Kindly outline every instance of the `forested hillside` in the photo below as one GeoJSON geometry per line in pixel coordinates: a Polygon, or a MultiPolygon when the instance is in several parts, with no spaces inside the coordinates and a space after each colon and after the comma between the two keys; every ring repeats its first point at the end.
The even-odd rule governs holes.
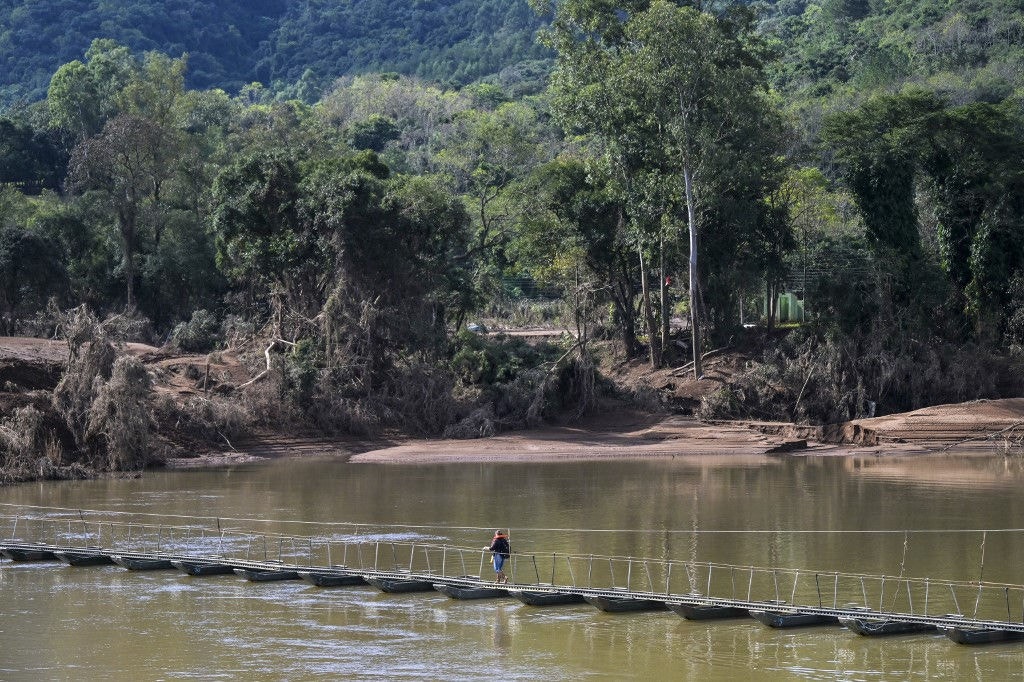
{"type": "Polygon", "coordinates": [[[189,54],[188,86],[200,89],[217,87],[233,93],[254,80],[313,98],[338,76],[375,71],[393,71],[461,85],[524,61],[551,56],[535,42],[535,33],[541,22],[523,0],[375,0],[332,2],[320,0],[254,0],[250,2],[194,0],[111,2],[92,0],[11,0],[0,4],[0,107],[43,98],[52,73],[62,64],[81,57],[94,38],[111,38],[139,53],[154,50],[176,57],[189,54]],[[302,91],[295,87],[308,70],[302,91]]]}
{"type": "Polygon", "coordinates": [[[997,102],[1024,88],[1024,3],[1019,0],[896,0],[884,3],[871,0],[779,0],[763,7],[761,30],[771,41],[780,58],[772,68],[775,85],[784,95],[789,106],[802,110],[804,117],[813,116],[810,110],[843,108],[876,93],[913,83],[939,93],[956,103],[975,101],[997,102]]]}
{"type": "Polygon", "coordinates": [[[52,73],[62,64],[81,58],[93,40],[99,38],[114,39],[138,52],[156,50],[177,57],[186,52],[190,55],[189,83],[198,88],[220,87],[232,91],[254,80],[259,48],[278,27],[287,5],[286,0],[214,1],[174,0],[170,2],[100,2],[96,0],[69,0],[15,1],[0,2],[0,105],[37,100],[44,96],[52,73]]]}
{"type": "MultiPolygon", "coordinates": [[[[7,381],[0,388],[10,416],[0,430],[1,465],[24,477],[40,461],[125,469],[153,458],[144,436],[158,424],[175,424],[218,440],[256,426],[367,434],[387,430],[471,437],[589,411],[603,392],[651,401],[649,391],[609,387],[598,368],[645,365],[653,372],[686,367],[695,402],[664,404],[703,416],[828,423],[933,404],[1020,393],[1024,348],[1024,129],[1019,2],[858,1],[744,3],[649,0],[533,0],[534,19],[517,4],[439,2],[251,4],[231,60],[191,17],[140,46],[142,28],[175,3],[128,21],[127,5],[35,2],[8,9],[3,46],[36,46],[20,53],[21,93],[40,97],[0,117],[0,323],[7,333],[61,335],[73,353],[52,397],[7,381]],[[181,404],[151,392],[148,373],[110,344],[128,338],[182,351],[242,353],[253,379],[217,395],[202,376],[203,398],[181,404]],[[481,333],[479,322],[543,323],[566,331],[558,342],[533,344],[481,333]],[[740,347],[743,355],[728,383],[708,383],[701,369],[706,356],[740,347]],[[541,24],[551,64],[509,61],[542,54],[522,38],[541,24]],[[215,77],[244,62],[265,84],[215,77]],[[332,80],[328,76],[366,68],[382,71],[332,80]],[[60,15],[73,32],[42,25],[60,15]],[[62,55],[43,78],[38,71],[54,53],[62,55]],[[149,415],[133,408],[148,395],[149,415]]],[[[234,21],[226,4],[207,7],[211,23],[234,21]]]]}
{"type": "Polygon", "coordinates": [[[370,2],[328,2],[312,0],[304,2],[291,2],[279,28],[261,48],[256,76],[265,82],[296,83],[308,69],[321,85],[329,85],[334,77],[345,74],[392,71],[443,83],[464,84],[527,60],[551,57],[536,41],[536,32],[542,23],[523,0],[377,0],[370,2]]]}

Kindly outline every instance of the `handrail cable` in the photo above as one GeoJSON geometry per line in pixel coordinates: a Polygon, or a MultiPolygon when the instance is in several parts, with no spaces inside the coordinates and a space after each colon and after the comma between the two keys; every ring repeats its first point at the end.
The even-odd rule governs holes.
{"type": "MultiPolygon", "coordinates": [[[[781,533],[790,534],[928,534],[1017,533],[1024,532],[1024,528],[914,529],[688,529],[679,530],[669,529],[636,529],[618,528],[592,529],[545,527],[516,527],[518,536],[528,532],[605,533],[666,534],[684,535],[773,534],[781,533]]],[[[13,503],[0,503],[0,507],[14,507],[22,509],[45,510],[73,513],[77,517],[81,514],[143,516],[204,520],[210,522],[230,521],[257,524],[285,524],[363,528],[374,529],[405,529],[450,531],[454,530],[485,531],[491,532],[503,524],[492,524],[481,526],[463,526],[443,524],[392,524],[337,521],[317,521],[274,519],[259,519],[248,517],[204,516],[174,514],[168,513],[111,511],[28,505],[13,503]]],[[[31,517],[21,514],[21,519],[49,517],[31,517]]],[[[0,518],[16,518],[1,515],[0,518]]]]}

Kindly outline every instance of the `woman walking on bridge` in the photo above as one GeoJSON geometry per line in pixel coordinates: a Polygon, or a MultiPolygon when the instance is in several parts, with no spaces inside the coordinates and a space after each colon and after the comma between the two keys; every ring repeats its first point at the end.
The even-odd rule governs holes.
{"type": "Polygon", "coordinates": [[[505,562],[509,558],[511,550],[508,536],[500,529],[496,530],[490,546],[483,549],[493,552],[493,564],[496,574],[496,578],[495,582],[501,584],[507,583],[507,577],[502,569],[505,562]]]}

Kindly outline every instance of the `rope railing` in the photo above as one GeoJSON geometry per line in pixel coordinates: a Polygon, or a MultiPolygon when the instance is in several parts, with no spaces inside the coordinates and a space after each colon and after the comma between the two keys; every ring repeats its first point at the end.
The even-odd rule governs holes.
{"type": "MultiPolygon", "coordinates": [[[[589,533],[681,535],[856,535],[925,535],[1000,533],[1024,533],[1024,528],[991,528],[845,529],[720,529],[619,528],[590,529],[555,527],[515,527],[516,533],[589,533]]],[[[83,510],[74,508],[6,503],[0,503],[0,507],[40,511],[47,511],[70,515],[86,514],[91,516],[98,515],[187,519],[211,523],[231,522],[248,524],[318,526],[383,530],[426,530],[439,532],[462,531],[473,531],[492,532],[495,528],[504,527],[501,523],[476,526],[441,524],[391,524],[371,522],[312,521],[306,520],[193,515],[113,510],[83,510]]],[[[0,515],[0,518],[28,517],[27,513],[0,515]]]]}
{"type": "MultiPolygon", "coordinates": [[[[974,619],[1024,625],[1024,585],[984,580],[986,540],[990,531],[982,531],[978,580],[954,580],[905,576],[910,531],[900,531],[904,536],[898,575],[877,574],[613,555],[546,552],[516,552],[505,568],[511,583],[553,589],[626,593],[670,600],[679,599],[718,601],[724,603],[761,603],[803,608],[838,610],[853,608],[917,618],[932,618],[955,614],[974,619]]],[[[313,569],[429,576],[451,579],[490,579],[489,551],[444,543],[381,539],[370,532],[348,538],[256,531],[224,524],[233,519],[169,515],[170,524],[150,521],[159,515],[143,514],[144,521],[129,520],[125,514],[63,509],[57,514],[41,514],[36,506],[12,515],[0,515],[0,529],[7,525],[11,531],[0,535],[13,541],[73,548],[101,548],[105,551],[227,558],[250,562],[272,562],[313,569]],[[185,519],[202,520],[198,525],[182,524],[185,519]]]]}
{"type": "MultiPolygon", "coordinates": [[[[974,618],[1024,623],[1024,585],[977,580],[965,581],[705,562],[587,554],[515,552],[507,569],[512,584],[543,585],[551,589],[613,591],[670,599],[703,599],[755,603],[772,603],[811,608],[838,609],[853,606],[878,612],[928,617],[956,612],[974,618]]],[[[84,516],[35,520],[41,535],[19,539],[70,547],[96,547],[133,553],[150,552],[196,556],[216,556],[252,562],[275,562],[292,566],[328,569],[344,566],[346,570],[460,578],[488,578],[489,551],[445,544],[373,540],[340,541],[314,536],[243,532],[223,528],[218,532],[204,528],[167,524],[90,520],[84,516]]]]}

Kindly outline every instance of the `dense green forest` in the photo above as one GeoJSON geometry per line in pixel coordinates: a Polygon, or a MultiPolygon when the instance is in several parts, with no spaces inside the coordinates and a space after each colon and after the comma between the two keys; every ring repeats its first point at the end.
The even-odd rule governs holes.
{"type": "Polygon", "coordinates": [[[113,3],[94,0],[33,0],[0,3],[0,108],[40,99],[45,95],[51,74],[62,64],[80,58],[95,38],[113,39],[137,53],[156,50],[175,57],[188,54],[187,86],[199,89],[220,88],[232,93],[255,81],[313,102],[337,77],[353,74],[392,71],[460,86],[522,63],[532,73],[531,61],[552,56],[534,40],[541,22],[524,0],[388,0],[329,2],[321,0],[255,0],[251,2],[188,0],[124,2],[113,3]]]}
{"type": "MultiPolygon", "coordinates": [[[[751,417],[820,423],[1017,391],[1024,332],[1024,120],[1020,38],[1024,3],[842,0],[764,3],[572,0],[533,0],[534,17],[512,4],[416,2],[388,12],[384,3],[249,3],[234,63],[223,54],[199,60],[186,46],[227,47],[200,37],[198,19],[176,21],[173,50],[138,49],[171,42],[140,18],[127,24],[128,5],[71,13],[74,3],[28,3],[9,11],[2,45],[24,79],[14,87],[46,96],[10,109],[0,123],[0,320],[6,333],[63,335],[73,356],[50,404],[25,397],[0,434],[8,471],[46,451],[52,473],[74,462],[105,469],[137,466],[155,456],[146,435],[160,424],[182,424],[215,440],[256,425],[374,434],[382,429],[470,437],[533,423],[555,414],[584,414],[609,387],[597,368],[611,357],[667,368],[690,362],[697,381],[706,351],[743,345],[754,358],[730,383],[706,394],[696,412],[704,417],[751,417]],[[149,414],[134,408],[150,391],[146,372],[110,344],[139,339],[192,352],[249,351],[256,380],[232,393],[185,404],[151,397],[149,414]],[[41,86],[37,71],[53,47],[22,48],[59,30],[37,27],[49,5],[61,5],[90,44],[60,59],[41,86]],[[469,332],[466,324],[482,320],[553,323],[570,331],[560,343],[534,345],[469,332]],[[801,300],[800,323],[780,332],[776,304],[801,300]],[[264,83],[225,75],[244,62],[264,83]],[[109,37],[105,28],[130,25],[141,34],[109,37]],[[521,40],[543,24],[541,47],[521,40]],[[415,31],[386,31],[415,15],[415,31]],[[550,66],[527,60],[555,54],[550,66]],[[347,41],[358,20],[371,22],[347,41]]],[[[211,23],[233,21],[229,3],[208,10],[211,23]]]]}

